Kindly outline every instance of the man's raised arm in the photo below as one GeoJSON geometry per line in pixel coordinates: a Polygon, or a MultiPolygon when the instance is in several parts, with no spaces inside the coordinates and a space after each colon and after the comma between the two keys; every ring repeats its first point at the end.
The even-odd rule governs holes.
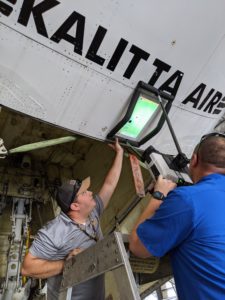
{"type": "Polygon", "coordinates": [[[105,178],[103,185],[100,190],[99,195],[101,198],[103,202],[104,208],[107,206],[110,199],[116,187],[121,173],[123,157],[123,149],[120,145],[118,141],[118,139],[116,139],[116,141],[114,145],[110,145],[115,151],[116,152],[116,156],[112,165],[108,173],[105,178]]]}

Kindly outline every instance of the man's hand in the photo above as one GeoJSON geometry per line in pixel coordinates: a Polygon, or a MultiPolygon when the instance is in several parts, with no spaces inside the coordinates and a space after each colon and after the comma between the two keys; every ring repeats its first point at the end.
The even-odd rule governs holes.
{"type": "Polygon", "coordinates": [[[175,188],[176,188],[177,184],[172,181],[167,179],[164,179],[162,175],[159,175],[159,176],[156,182],[154,187],[154,191],[159,191],[163,193],[165,197],[168,193],[175,188]]]}
{"type": "MultiPolygon", "coordinates": [[[[130,250],[137,256],[145,258],[151,256],[151,254],[145,247],[140,240],[137,234],[137,227],[147,219],[152,217],[155,213],[155,212],[163,202],[164,201],[158,200],[157,200],[152,197],[144,211],[142,213],[132,231],[129,240],[130,244],[129,245],[130,250]]],[[[173,190],[176,186],[176,185],[173,181],[166,179],[163,178],[160,174],[154,186],[154,191],[158,191],[162,192],[166,197],[170,190],[173,190]]],[[[152,185],[150,185],[148,190],[152,189],[152,185]]]]}
{"type": "Polygon", "coordinates": [[[75,256],[84,250],[85,249],[78,248],[73,249],[68,255],[67,254],[66,260],[68,260],[72,258],[74,256],[75,256]]]}
{"type": "Polygon", "coordinates": [[[123,149],[120,145],[117,137],[115,140],[115,143],[113,144],[109,144],[109,146],[113,149],[115,149],[113,150],[117,153],[121,153],[119,152],[123,153],[124,150],[123,149]]]}

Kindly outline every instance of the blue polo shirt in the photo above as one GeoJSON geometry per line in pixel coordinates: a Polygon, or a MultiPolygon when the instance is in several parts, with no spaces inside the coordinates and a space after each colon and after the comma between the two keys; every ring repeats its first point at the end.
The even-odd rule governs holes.
{"type": "Polygon", "coordinates": [[[169,193],[160,207],[152,218],[148,219],[143,223],[139,225],[137,232],[140,239],[148,251],[153,255],[157,257],[163,256],[169,251],[171,255],[171,261],[179,300],[221,300],[225,299],[225,175],[217,174],[210,174],[193,186],[179,187],[169,193]]]}

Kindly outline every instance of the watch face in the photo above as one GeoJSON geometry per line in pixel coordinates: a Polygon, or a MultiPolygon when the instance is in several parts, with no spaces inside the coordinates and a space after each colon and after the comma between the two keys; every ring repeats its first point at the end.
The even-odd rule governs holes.
{"type": "Polygon", "coordinates": [[[159,200],[163,200],[164,196],[164,194],[162,192],[158,191],[154,191],[152,195],[154,198],[159,200]]]}

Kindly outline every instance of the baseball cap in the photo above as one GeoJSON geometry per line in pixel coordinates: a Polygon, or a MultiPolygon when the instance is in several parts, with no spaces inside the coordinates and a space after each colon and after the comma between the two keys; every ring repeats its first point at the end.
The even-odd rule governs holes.
{"type": "Polygon", "coordinates": [[[67,181],[57,188],[56,199],[57,202],[63,212],[66,213],[69,211],[71,203],[74,201],[75,196],[76,196],[86,191],[90,186],[90,177],[88,177],[81,181],[80,179],[72,180],[74,179],[67,181]]]}

